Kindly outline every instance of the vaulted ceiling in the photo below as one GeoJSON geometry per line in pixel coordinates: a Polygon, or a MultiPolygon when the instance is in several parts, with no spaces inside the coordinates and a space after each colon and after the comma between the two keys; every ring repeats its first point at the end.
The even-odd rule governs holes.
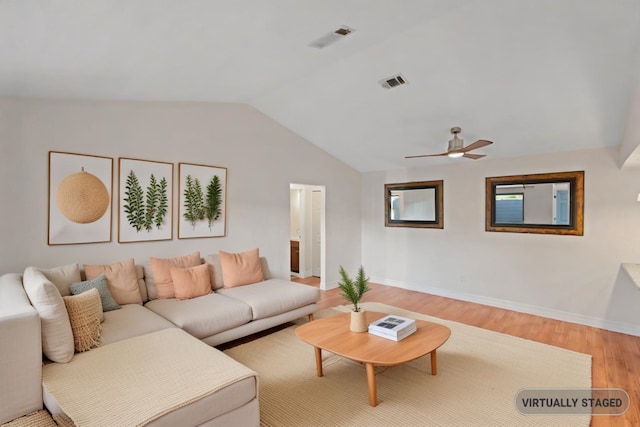
{"type": "Polygon", "coordinates": [[[482,137],[495,143],[476,152],[495,158],[620,145],[623,139],[640,80],[640,2],[636,0],[384,0],[235,0],[231,1],[207,0],[0,0],[0,96],[44,98],[247,103],[361,172],[475,160],[446,158],[404,159],[405,155],[444,152],[453,126],[460,126],[466,145],[482,137]],[[320,49],[309,46],[313,41],[343,26],[355,30],[334,44],[320,49]],[[378,82],[400,73],[408,84],[384,90],[378,82]]]}

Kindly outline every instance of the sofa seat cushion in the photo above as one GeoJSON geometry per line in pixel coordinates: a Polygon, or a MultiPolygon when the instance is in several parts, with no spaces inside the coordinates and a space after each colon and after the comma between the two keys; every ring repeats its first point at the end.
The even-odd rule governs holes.
{"type": "Polygon", "coordinates": [[[175,328],[175,325],[164,318],[142,306],[137,304],[128,304],[123,306],[118,310],[110,311],[103,314],[105,319],[102,325],[102,330],[100,340],[100,345],[102,346],[119,341],[130,338],[169,328],[175,328]]]}
{"type": "Polygon", "coordinates": [[[241,301],[216,293],[185,300],[167,299],[157,299],[148,302],[145,307],[167,319],[196,338],[201,339],[244,324],[252,320],[251,307],[241,301]]]}
{"type": "MultiPolygon", "coordinates": [[[[205,344],[176,328],[172,328],[132,338],[98,348],[89,352],[77,354],[70,364],[49,364],[43,367],[42,383],[46,402],[56,402],[50,405],[55,416],[62,412],[77,426],[104,426],[145,425],[182,408],[228,389],[239,382],[249,380],[252,387],[232,390],[232,394],[227,394],[223,406],[217,409],[223,413],[234,409],[255,398],[257,394],[257,376],[255,372],[216,349],[205,344]],[[232,399],[238,392],[244,395],[232,399]]],[[[176,419],[174,425],[199,425],[202,420],[192,424],[176,419]]]]}
{"type": "Polygon", "coordinates": [[[320,298],[320,289],[306,285],[278,279],[270,279],[258,283],[231,288],[221,289],[217,291],[220,294],[242,301],[251,307],[252,311],[252,320],[265,318],[286,312],[311,304],[316,303],[320,298]]]}

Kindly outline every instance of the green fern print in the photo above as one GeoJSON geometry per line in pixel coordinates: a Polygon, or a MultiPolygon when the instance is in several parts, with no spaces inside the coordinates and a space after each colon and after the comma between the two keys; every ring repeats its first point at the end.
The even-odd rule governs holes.
{"type": "Polygon", "coordinates": [[[129,223],[138,233],[144,229],[148,232],[152,231],[154,226],[160,230],[168,210],[167,180],[163,177],[159,183],[152,173],[150,177],[150,183],[144,192],[134,171],[130,171],[126,182],[124,204],[123,208],[129,223]]]}

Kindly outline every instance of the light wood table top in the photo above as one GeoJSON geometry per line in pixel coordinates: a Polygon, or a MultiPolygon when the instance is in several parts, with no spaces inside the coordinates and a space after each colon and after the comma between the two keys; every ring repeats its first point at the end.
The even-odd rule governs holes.
{"type": "MultiPolygon", "coordinates": [[[[416,320],[417,331],[400,341],[395,341],[373,335],[366,332],[360,333],[351,332],[349,328],[350,322],[350,312],[339,315],[312,321],[297,328],[295,332],[298,337],[315,348],[317,373],[319,377],[323,377],[321,350],[323,349],[352,360],[364,363],[367,371],[370,401],[371,406],[377,406],[375,375],[374,366],[391,366],[406,363],[430,353],[432,375],[437,375],[437,367],[436,350],[447,341],[451,333],[448,327],[434,323],[420,320],[416,320]]],[[[385,316],[387,314],[374,312],[366,312],[367,324],[385,316]]]]}

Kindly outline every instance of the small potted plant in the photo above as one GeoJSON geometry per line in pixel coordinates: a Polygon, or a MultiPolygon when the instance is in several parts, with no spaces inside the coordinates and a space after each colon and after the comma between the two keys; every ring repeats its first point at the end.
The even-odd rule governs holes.
{"type": "Polygon", "coordinates": [[[365,311],[360,307],[358,305],[365,292],[369,291],[368,282],[369,278],[366,277],[362,265],[359,269],[355,280],[350,278],[344,268],[340,265],[339,272],[341,279],[338,283],[338,285],[341,291],[341,296],[353,304],[353,308],[351,314],[350,330],[354,332],[366,332],[368,328],[365,311]]]}

